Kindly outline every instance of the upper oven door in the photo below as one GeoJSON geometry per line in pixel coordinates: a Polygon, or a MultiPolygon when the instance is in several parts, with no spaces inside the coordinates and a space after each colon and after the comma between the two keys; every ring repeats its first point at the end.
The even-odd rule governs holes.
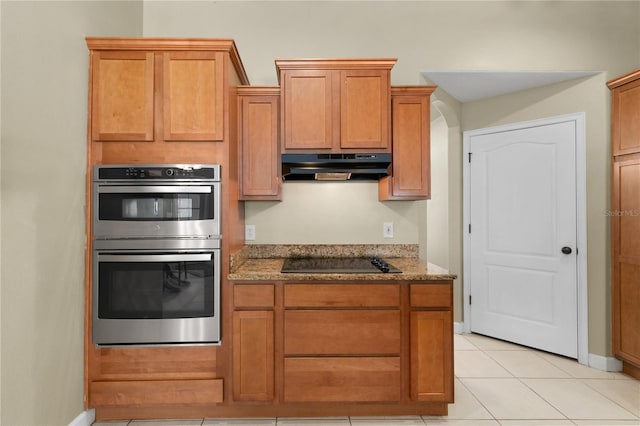
{"type": "Polygon", "coordinates": [[[160,184],[95,182],[93,189],[93,234],[96,239],[136,238],[214,238],[220,236],[220,183],[166,183],[160,184]]]}

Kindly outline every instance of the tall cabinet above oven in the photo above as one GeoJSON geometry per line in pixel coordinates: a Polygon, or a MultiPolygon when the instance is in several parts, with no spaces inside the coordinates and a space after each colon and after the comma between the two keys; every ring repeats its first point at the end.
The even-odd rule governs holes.
{"type": "MultiPolygon", "coordinates": [[[[160,413],[189,405],[193,407],[223,404],[230,400],[228,381],[231,365],[223,360],[231,340],[230,310],[225,305],[230,289],[226,277],[229,271],[229,255],[244,245],[244,207],[238,196],[237,86],[250,84],[234,41],[230,39],[86,37],[89,54],[87,157],[86,180],[87,186],[85,304],[86,408],[95,408],[98,418],[116,417],[121,406],[136,407],[160,413]],[[134,302],[125,302],[114,292],[111,301],[104,299],[101,307],[91,284],[93,275],[102,273],[107,284],[118,290],[123,283],[148,282],[150,277],[158,277],[166,288],[183,298],[196,293],[195,303],[182,304],[180,309],[162,306],[169,317],[208,313],[214,310],[222,315],[216,345],[182,344],[100,346],[112,339],[108,326],[105,340],[96,346],[92,338],[93,313],[102,308],[107,317],[134,316],[128,310],[134,302]],[[161,179],[153,173],[178,172],[177,165],[216,165],[216,184],[189,183],[188,196],[178,195],[176,189],[188,180],[165,175],[161,179]],[[154,165],[145,177],[129,176],[138,184],[114,183],[113,173],[138,173],[145,165],[154,165]],[[219,275],[219,295],[209,294],[202,284],[210,274],[219,275]],[[101,195],[116,210],[93,211],[101,195]],[[93,169],[103,171],[105,182],[93,185],[93,169]],[[127,237],[132,221],[134,230],[143,230],[141,235],[127,237]],[[179,216],[177,221],[163,220],[162,215],[179,216]],[[148,188],[157,196],[144,195],[148,188]],[[141,244],[150,237],[154,244],[141,244]],[[220,302],[219,308],[212,305],[211,301],[220,302]],[[126,165],[125,171],[119,170],[118,165],[126,165]]],[[[158,305],[152,296],[139,298],[138,316],[159,316],[158,305]]],[[[134,342],[154,341],[153,327],[130,339],[134,342]]],[[[199,339],[187,336],[187,342],[199,339]]]]}

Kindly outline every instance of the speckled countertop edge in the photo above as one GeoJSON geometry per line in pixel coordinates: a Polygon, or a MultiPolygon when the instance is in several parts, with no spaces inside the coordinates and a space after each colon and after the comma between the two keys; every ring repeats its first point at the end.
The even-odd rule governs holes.
{"type": "Polygon", "coordinates": [[[417,280],[449,280],[457,277],[445,269],[431,263],[421,260],[418,256],[419,250],[417,244],[408,244],[312,245],[260,245],[256,244],[245,246],[231,256],[230,272],[228,279],[234,281],[252,281],[256,280],[283,281],[340,281],[365,280],[374,281],[417,280]],[[367,257],[376,255],[382,257],[398,269],[402,270],[403,274],[322,274],[280,273],[285,258],[294,257],[367,257]]]}

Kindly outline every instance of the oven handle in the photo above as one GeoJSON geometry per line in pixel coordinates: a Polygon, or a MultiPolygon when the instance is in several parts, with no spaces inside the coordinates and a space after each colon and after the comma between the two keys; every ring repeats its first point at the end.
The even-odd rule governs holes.
{"type": "Polygon", "coordinates": [[[205,261],[211,261],[213,254],[211,253],[206,253],[204,254],[155,254],[139,255],[121,254],[123,255],[115,254],[98,254],[98,261],[113,262],[182,262],[205,261]]]}
{"type": "Polygon", "coordinates": [[[106,186],[102,185],[98,187],[98,193],[212,193],[212,185],[196,186],[153,186],[137,185],[133,186],[129,185],[117,186],[106,186]]]}

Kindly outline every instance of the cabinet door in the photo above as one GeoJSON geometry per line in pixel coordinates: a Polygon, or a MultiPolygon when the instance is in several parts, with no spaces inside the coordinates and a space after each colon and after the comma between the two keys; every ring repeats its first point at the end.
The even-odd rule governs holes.
{"type": "Polygon", "coordinates": [[[154,137],[153,127],[154,123],[154,56],[153,52],[135,51],[106,51],[92,53],[92,86],[91,119],[92,139],[96,141],[152,141],[154,137]]]}
{"type": "Polygon", "coordinates": [[[233,315],[233,396],[235,400],[258,401],[271,401],[274,396],[274,350],[273,311],[235,311],[233,315]]]}
{"type": "Polygon", "coordinates": [[[333,111],[337,109],[333,107],[333,85],[332,78],[333,74],[331,70],[288,70],[283,73],[283,112],[284,150],[309,149],[331,149],[333,141],[332,132],[334,122],[333,111]]]}
{"type": "Polygon", "coordinates": [[[347,149],[384,149],[389,148],[389,122],[390,100],[389,71],[385,70],[341,70],[340,75],[340,148],[347,149]]]}
{"type": "Polygon", "coordinates": [[[625,160],[614,162],[613,167],[612,207],[611,214],[612,242],[613,259],[612,272],[612,294],[613,350],[614,354],[636,366],[640,366],[640,155],[636,154],[625,160]]]}
{"type": "Polygon", "coordinates": [[[640,79],[639,79],[615,88],[612,92],[612,153],[614,156],[624,154],[635,153],[640,152],[640,79]]]}
{"type": "Polygon", "coordinates": [[[261,95],[243,95],[239,96],[240,112],[240,133],[239,138],[241,146],[241,170],[240,183],[241,199],[256,199],[269,200],[280,199],[280,164],[278,138],[279,95],[261,95]]]}
{"type": "Polygon", "coordinates": [[[410,323],[411,369],[411,399],[418,401],[453,402],[453,339],[452,316],[451,311],[412,311],[410,323]]]}
{"type": "Polygon", "coordinates": [[[223,141],[223,101],[224,84],[223,79],[223,54],[219,52],[195,51],[163,52],[163,83],[164,135],[164,141],[223,141]]]}
{"type": "Polygon", "coordinates": [[[429,94],[408,95],[403,93],[392,96],[392,132],[393,158],[392,177],[382,180],[380,184],[389,186],[381,189],[380,199],[417,200],[430,198],[430,98],[429,94]]]}

